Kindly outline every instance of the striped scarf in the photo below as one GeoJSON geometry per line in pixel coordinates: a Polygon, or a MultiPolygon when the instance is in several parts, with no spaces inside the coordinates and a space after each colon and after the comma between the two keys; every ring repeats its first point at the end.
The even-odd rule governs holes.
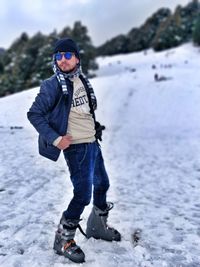
{"type": "Polygon", "coordinates": [[[65,73],[60,70],[56,63],[56,60],[54,55],[53,58],[53,65],[52,63],[54,73],[55,73],[60,84],[61,85],[63,94],[66,95],[68,94],[68,90],[67,86],[66,79],[72,79],[76,77],[82,76],[86,82],[89,92],[91,99],[93,110],[96,110],[97,108],[97,100],[92,86],[90,82],[87,77],[83,73],[80,65],[77,65],[77,67],[75,71],[69,73],[65,73]]]}

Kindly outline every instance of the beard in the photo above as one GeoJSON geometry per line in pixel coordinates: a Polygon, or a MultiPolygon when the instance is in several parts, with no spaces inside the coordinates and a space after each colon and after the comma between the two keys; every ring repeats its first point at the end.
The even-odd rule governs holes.
{"type": "Polygon", "coordinates": [[[67,73],[72,73],[76,71],[77,69],[77,65],[75,66],[71,66],[66,63],[62,63],[59,67],[62,72],[67,73]]]}

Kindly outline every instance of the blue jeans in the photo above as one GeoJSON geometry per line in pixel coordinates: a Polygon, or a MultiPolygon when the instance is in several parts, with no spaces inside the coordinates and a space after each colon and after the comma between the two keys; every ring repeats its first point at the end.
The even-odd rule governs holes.
{"type": "Polygon", "coordinates": [[[96,141],[92,143],[88,143],[76,144],[70,145],[70,147],[63,151],[65,159],[69,168],[70,176],[73,186],[73,197],[69,204],[67,209],[64,213],[66,219],[79,219],[86,205],[90,204],[92,193],[92,185],[93,187],[93,204],[99,208],[103,210],[107,207],[106,200],[106,194],[109,187],[109,179],[105,168],[101,150],[98,143],[96,141]]]}

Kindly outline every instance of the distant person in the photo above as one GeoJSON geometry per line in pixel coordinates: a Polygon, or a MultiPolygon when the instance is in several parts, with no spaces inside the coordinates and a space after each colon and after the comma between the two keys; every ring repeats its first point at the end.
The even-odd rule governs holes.
{"type": "Polygon", "coordinates": [[[155,81],[159,81],[159,77],[157,73],[154,74],[154,79],[155,81]]]}
{"type": "Polygon", "coordinates": [[[172,79],[171,77],[167,77],[162,75],[160,77],[156,72],[154,75],[154,79],[156,82],[165,81],[172,79]]]}
{"type": "Polygon", "coordinates": [[[73,186],[73,197],[67,208],[62,214],[55,237],[54,245],[54,249],[57,253],[66,257],[75,262],[79,263],[84,262],[85,258],[84,253],[74,240],[75,232],[78,227],[81,231],[79,223],[81,215],[86,205],[90,204],[92,193],[92,185],[93,187],[93,207],[87,222],[86,236],[109,241],[120,241],[121,237],[120,233],[116,230],[107,226],[107,219],[109,210],[113,208],[113,203],[107,201],[107,191],[109,187],[109,179],[105,168],[100,146],[98,142],[102,137],[102,131],[105,127],[96,121],[94,112],[97,107],[97,101],[92,86],[87,78],[81,71],[81,63],[79,51],[76,43],[70,38],[59,39],[55,44],[53,56],[53,70],[55,74],[42,82],[40,91],[27,114],[28,118],[39,134],[39,153],[43,156],[56,162],[62,150],[69,169],[71,179],[73,186]]]}

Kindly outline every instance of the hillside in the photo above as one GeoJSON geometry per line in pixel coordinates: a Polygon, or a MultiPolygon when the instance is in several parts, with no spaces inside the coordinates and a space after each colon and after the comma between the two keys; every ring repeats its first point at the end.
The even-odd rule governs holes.
{"type": "MultiPolygon", "coordinates": [[[[116,204],[110,213],[109,224],[115,226],[122,234],[122,241],[118,243],[91,239],[87,240],[77,231],[77,240],[86,254],[86,267],[134,267],[185,267],[200,266],[199,246],[200,242],[200,204],[199,199],[200,175],[200,85],[199,78],[195,75],[200,66],[198,59],[200,51],[191,44],[186,45],[163,52],[155,53],[151,50],[144,52],[135,53],[110,57],[98,58],[99,67],[98,78],[90,79],[99,101],[97,117],[106,127],[102,144],[102,148],[111,183],[108,199],[116,204]],[[137,228],[141,231],[141,240],[137,243],[133,242],[133,234],[137,228]],[[155,81],[155,74],[159,75],[155,81]]],[[[56,164],[38,155],[37,148],[37,134],[26,119],[26,113],[39,89],[35,88],[30,90],[5,97],[0,99],[0,162],[0,212],[1,216],[0,235],[0,267],[45,267],[49,266],[64,267],[69,261],[53,253],[52,246],[56,227],[61,214],[71,197],[72,190],[66,165],[62,156],[56,164]]],[[[88,205],[83,214],[81,224],[84,229],[92,205],[88,205]]],[[[78,266],[71,262],[69,266],[78,266]]]]}

